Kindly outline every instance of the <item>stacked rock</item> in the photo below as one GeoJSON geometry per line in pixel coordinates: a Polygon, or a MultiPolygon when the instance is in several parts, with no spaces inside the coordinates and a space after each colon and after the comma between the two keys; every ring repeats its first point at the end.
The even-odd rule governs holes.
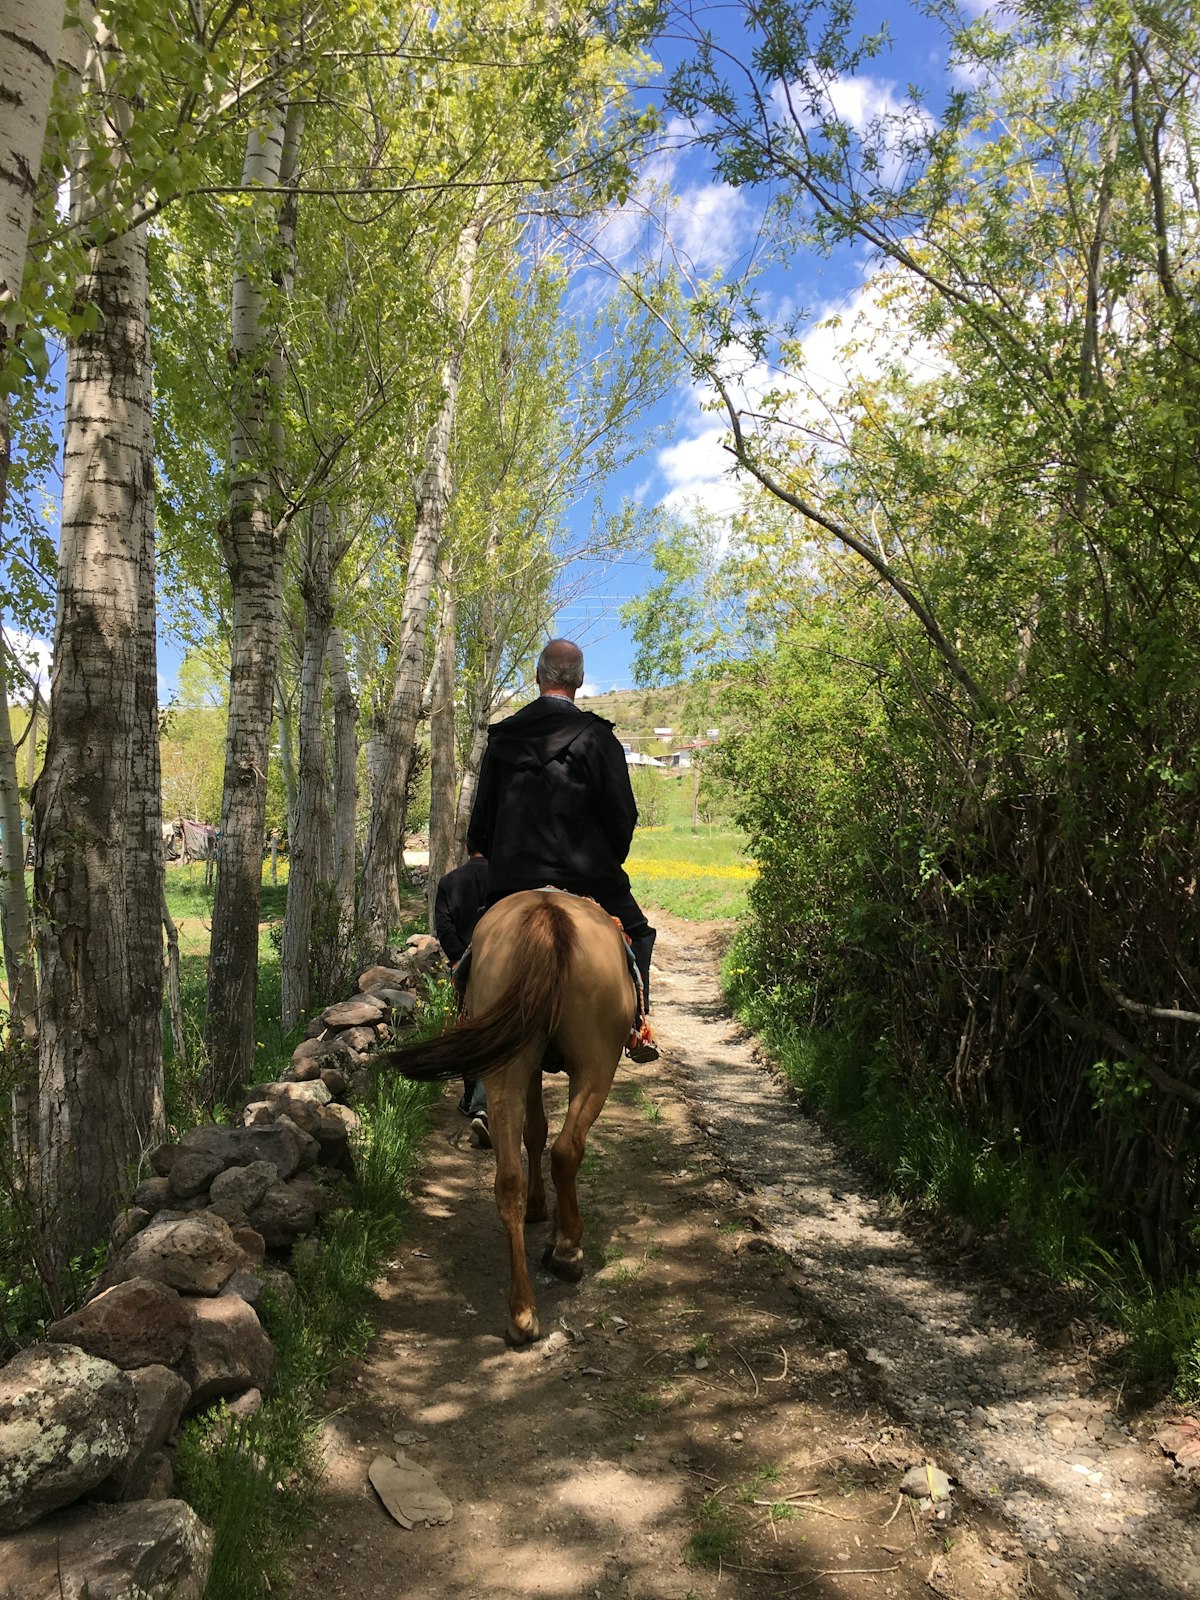
{"type": "Polygon", "coordinates": [[[305,1040],[294,1051],[288,1076],[297,1082],[321,1080],[336,1092],[342,1085],[360,1093],[366,1057],[376,1046],[390,1042],[396,1028],[411,1022],[417,1007],[417,997],[425,978],[446,967],[438,941],[428,935],[412,935],[404,948],[387,949],[380,961],[359,974],[357,995],[326,1008],[309,1026],[305,1040]]]}
{"type": "Polygon", "coordinates": [[[360,1119],[345,1101],[365,1083],[365,1057],[415,1014],[421,980],[444,964],[436,940],[419,935],[359,976],[357,995],[324,1010],[295,1054],[285,1081],[255,1084],[240,1112],[240,1126],[203,1125],[148,1153],[150,1171],[112,1227],[115,1254],[79,1310],[51,1325],[47,1342],[25,1350],[0,1370],[0,1586],[0,1600],[121,1600],[130,1593],[152,1600],[201,1600],[211,1560],[212,1536],[188,1505],[173,1498],[170,1448],[182,1416],[223,1398],[237,1417],[253,1416],[273,1375],[276,1354],[256,1312],[268,1285],[284,1296],[295,1293],[282,1256],[340,1201],[339,1185],[352,1168],[350,1141],[360,1119]]]}

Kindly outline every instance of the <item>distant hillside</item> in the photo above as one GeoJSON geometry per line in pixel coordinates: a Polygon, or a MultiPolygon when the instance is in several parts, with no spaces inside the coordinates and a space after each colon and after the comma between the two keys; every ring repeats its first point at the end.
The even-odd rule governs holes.
{"type": "Polygon", "coordinates": [[[618,737],[649,754],[661,754],[691,740],[698,733],[702,735],[707,727],[719,725],[719,718],[711,714],[698,716],[696,709],[687,707],[694,690],[688,684],[670,688],[617,690],[580,699],[579,704],[614,723],[618,737]],[[670,727],[673,731],[671,738],[663,739],[654,733],[655,728],[670,727]]]}

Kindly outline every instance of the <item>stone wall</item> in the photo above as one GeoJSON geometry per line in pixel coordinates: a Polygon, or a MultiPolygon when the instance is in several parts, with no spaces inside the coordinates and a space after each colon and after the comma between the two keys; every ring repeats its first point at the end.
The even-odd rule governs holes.
{"type": "Polygon", "coordinates": [[[81,1306],[49,1327],[47,1340],[20,1353],[0,1371],[0,1600],[200,1600],[207,1580],[213,1537],[191,1508],[173,1496],[172,1447],[181,1419],[222,1399],[237,1418],[254,1415],[271,1383],[276,1356],[257,1314],[265,1290],[292,1296],[291,1251],[328,1211],[347,1204],[358,1116],[348,1102],[366,1086],[368,1055],[413,1018],[423,977],[443,965],[437,941],[420,934],[360,976],[358,994],[327,1008],[310,1026],[283,1079],[253,1086],[235,1126],[203,1125],[147,1153],[148,1171],[113,1224],[111,1258],[81,1306]]]}

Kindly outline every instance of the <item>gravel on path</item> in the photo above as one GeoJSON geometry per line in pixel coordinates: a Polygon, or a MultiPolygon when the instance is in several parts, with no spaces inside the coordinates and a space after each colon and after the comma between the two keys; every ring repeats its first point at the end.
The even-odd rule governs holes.
{"type": "Polygon", "coordinates": [[[1088,1370],[1039,1345],[1017,1292],[946,1271],[879,1200],[825,1130],[799,1111],[782,1077],[760,1058],[753,1041],[730,1018],[718,985],[712,940],[698,939],[696,927],[660,915],[654,1013],[668,1066],[727,1173],[749,1196],[768,1238],[791,1258],[804,1299],[847,1349],[894,1414],[920,1433],[941,1465],[1010,1522],[1037,1568],[1049,1575],[1062,1596],[1086,1595],[1103,1600],[1171,1600],[1200,1591],[1200,1534],[1193,1493],[1176,1484],[1158,1452],[1121,1422],[1118,1396],[1092,1381],[1088,1370]]]}

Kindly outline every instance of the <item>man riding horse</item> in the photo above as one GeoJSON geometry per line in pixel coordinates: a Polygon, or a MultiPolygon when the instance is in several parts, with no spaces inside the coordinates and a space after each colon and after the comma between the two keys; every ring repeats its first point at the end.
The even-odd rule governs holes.
{"type": "MultiPolygon", "coordinates": [[[[551,886],[593,899],[622,924],[641,978],[644,1008],[649,1009],[650,964],[656,933],[635,900],[624,867],[638,816],[623,750],[609,722],[573,703],[584,678],[583,652],[573,642],[555,638],[541,651],[535,675],[540,697],[490,729],[467,838],[468,849],[488,858],[490,905],[515,892],[551,886]]],[[[658,1050],[647,1040],[630,1050],[635,1061],[657,1060],[658,1050]]]]}
{"type": "Polygon", "coordinates": [[[577,1178],[590,1128],[605,1103],[636,1014],[634,989],[617,918],[628,933],[645,984],[655,935],[633,898],[623,868],[637,815],[624,759],[609,723],[572,703],[583,678],[583,657],[576,644],[555,639],[543,650],[536,673],[541,698],[492,728],[468,836],[468,847],[489,857],[489,907],[474,930],[461,1016],[441,1036],[395,1052],[393,1063],[412,1080],[435,1081],[463,1071],[486,1080],[491,1142],[496,1150],[495,1201],[508,1238],[510,1261],[508,1341],[523,1346],[539,1337],[536,1297],[526,1257],[525,1224],[552,1221],[543,1261],[557,1275],[576,1282],[584,1264],[577,1178]],[[549,1214],[542,1162],[548,1131],[541,1081],[548,1059],[567,1074],[568,1102],[563,1125],[550,1150],[555,1209],[549,1214]]]}

